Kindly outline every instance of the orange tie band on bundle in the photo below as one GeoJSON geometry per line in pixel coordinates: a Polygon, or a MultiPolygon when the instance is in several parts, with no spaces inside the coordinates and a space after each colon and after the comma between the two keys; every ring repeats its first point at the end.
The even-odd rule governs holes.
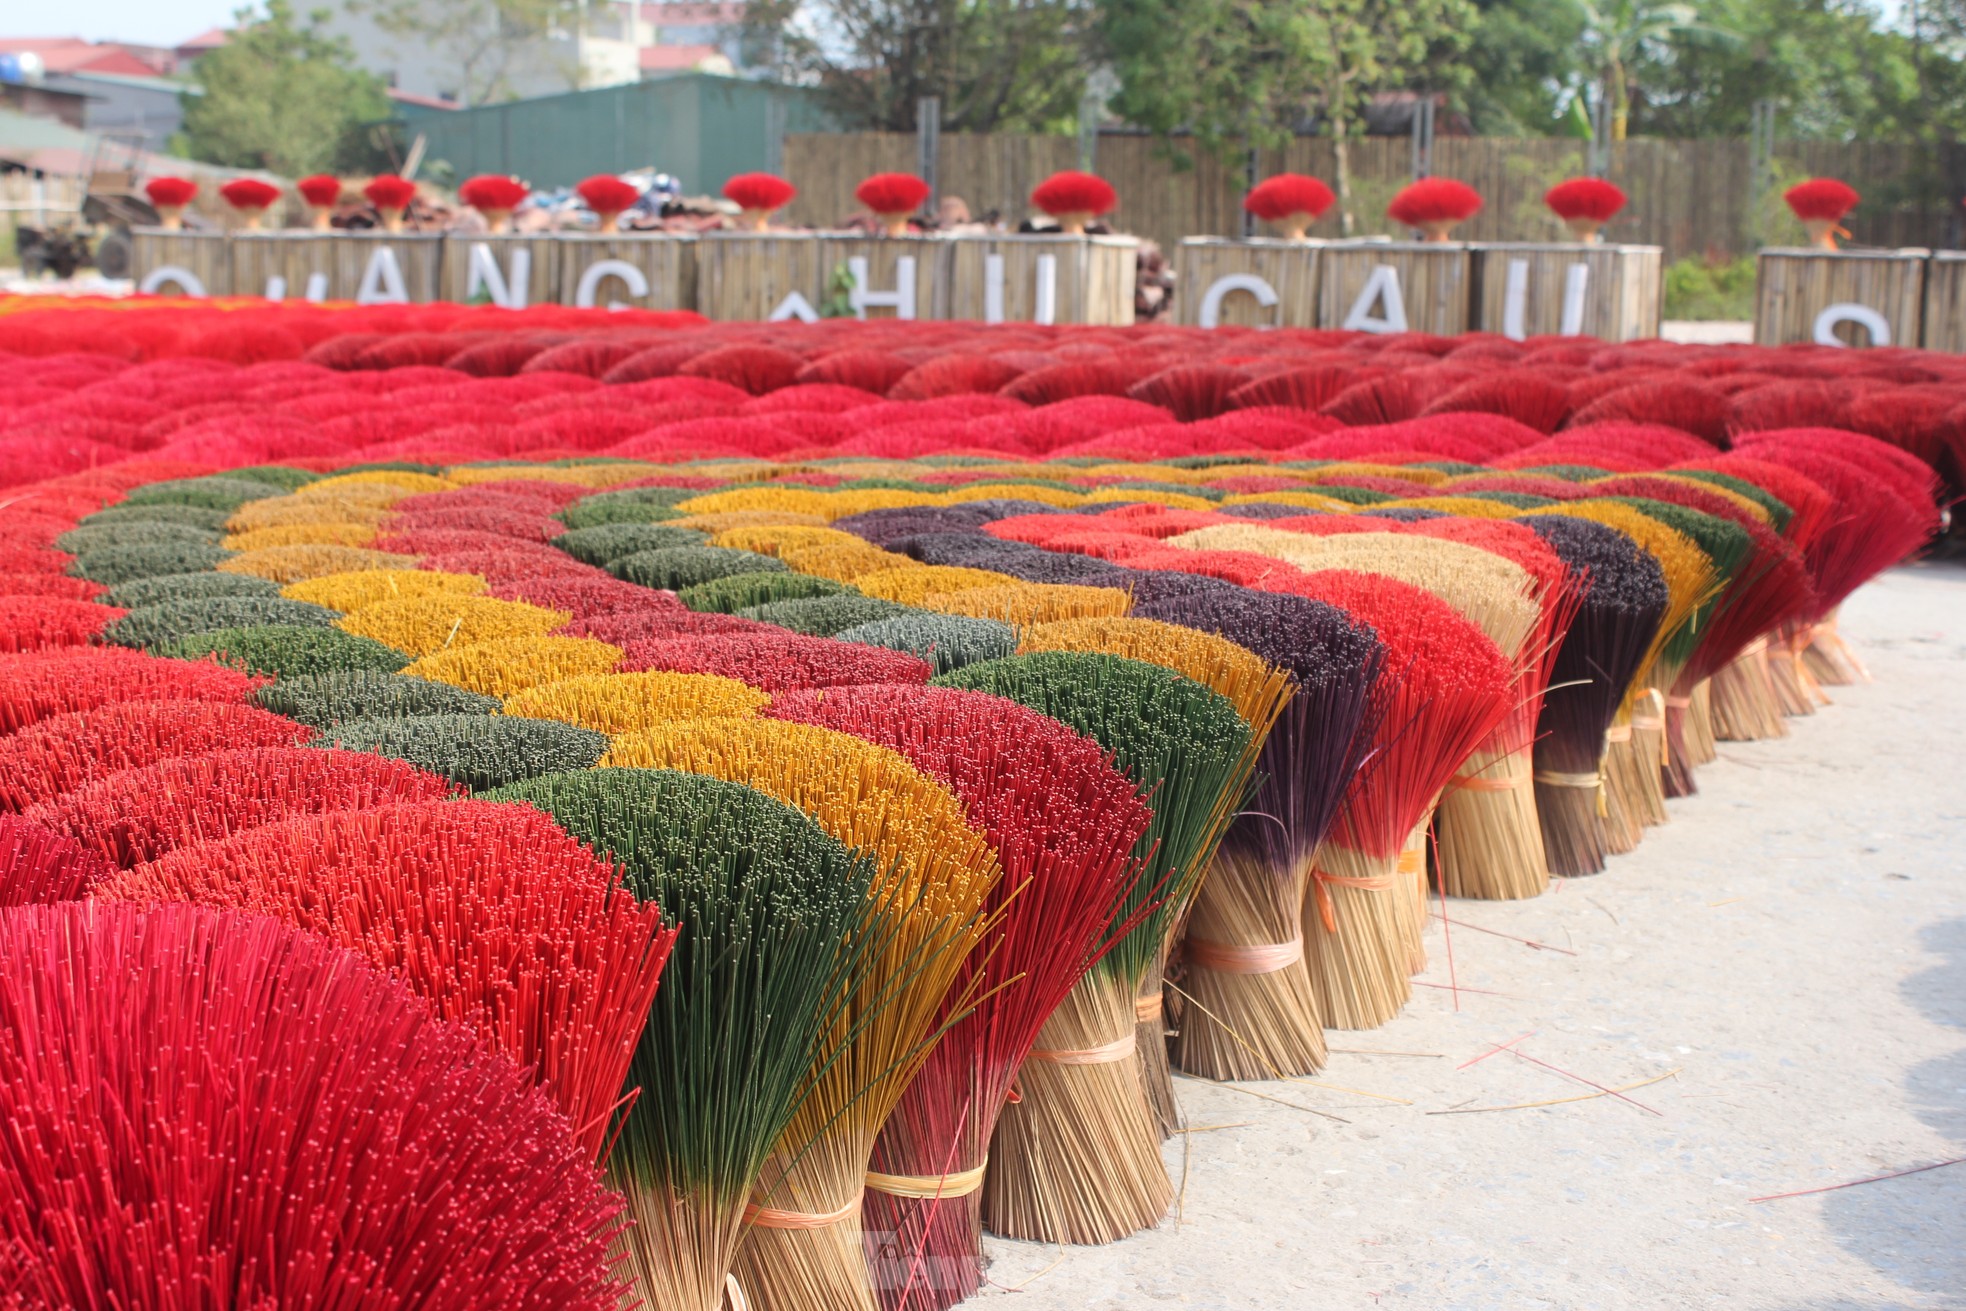
{"type": "Polygon", "coordinates": [[[1301,936],[1284,943],[1243,945],[1221,944],[1191,937],[1186,942],[1187,962],[1197,967],[1223,973],[1243,975],[1259,975],[1283,970],[1304,958],[1304,943],[1301,936]]]}
{"type": "Polygon", "coordinates": [[[1691,707],[1691,697],[1676,697],[1668,696],[1663,699],[1666,706],[1670,708],[1683,710],[1691,707]]]}
{"type": "MultiPolygon", "coordinates": [[[[1136,998],[1135,1005],[1136,1019],[1140,1022],[1148,1022],[1160,1019],[1163,1012],[1163,993],[1156,992],[1150,996],[1136,998]]],[[[1193,940],[1190,940],[1189,946],[1192,957],[1193,940]]]]}
{"type": "Polygon", "coordinates": [[[1642,715],[1634,712],[1631,723],[1633,728],[1659,732],[1661,736],[1660,755],[1662,767],[1669,763],[1669,744],[1664,740],[1665,717],[1668,700],[1658,688],[1649,688],[1645,697],[1656,705],[1656,715],[1642,715]]]}
{"type": "Polygon", "coordinates": [[[1026,1058],[1063,1066],[1109,1064],[1131,1059],[1136,1051],[1135,1035],[1129,1034],[1097,1048],[1082,1050],[1033,1049],[1026,1058]]]}
{"type": "Polygon", "coordinates": [[[820,1230],[842,1222],[858,1214],[861,1207],[861,1194],[857,1193],[850,1201],[833,1212],[820,1214],[798,1212],[747,1204],[744,1211],[744,1223],[760,1228],[784,1230],[820,1230]]]}
{"type": "Polygon", "coordinates": [[[1582,789],[1589,788],[1595,791],[1599,816],[1608,816],[1605,778],[1602,772],[1585,774],[1543,770],[1535,772],[1533,776],[1536,782],[1550,786],[1582,789]]]}
{"type": "Polygon", "coordinates": [[[932,1200],[958,1198],[975,1193],[983,1184],[988,1165],[987,1161],[983,1164],[969,1170],[936,1177],[902,1176],[869,1171],[865,1176],[865,1187],[887,1195],[920,1200],[932,1200]]]}
{"type": "Polygon", "coordinates": [[[1606,744],[1619,744],[1631,742],[1633,734],[1633,727],[1631,723],[1620,725],[1614,725],[1607,729],[1605,736],[1606,744]]]}
{"type": "Polygon", "coordinates": [[[1354,888],[1362,890],[1384,892],[1393,890],[1395,875],[1357,877],[1334,875],[1314,867],[1311,872],[1313,892],[1317,902],[1321,920],[1327,932],[1336,933],[1335,907],[1328,890],[1329,885],[1354,888]]]}

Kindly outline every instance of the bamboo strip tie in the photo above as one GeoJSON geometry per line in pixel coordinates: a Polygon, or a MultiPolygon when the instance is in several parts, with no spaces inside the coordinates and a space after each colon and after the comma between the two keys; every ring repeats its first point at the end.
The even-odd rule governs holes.
{"type": "Polygon", "coordinates": [[[988,1160],[972,1169],[935,1177],[893,1175],[870,1171],[865,1175],[865,1188],[892,1196],[922,1200],[952,1199],[972,1195],[982,1187],[988,1168],[988,1160]]]}

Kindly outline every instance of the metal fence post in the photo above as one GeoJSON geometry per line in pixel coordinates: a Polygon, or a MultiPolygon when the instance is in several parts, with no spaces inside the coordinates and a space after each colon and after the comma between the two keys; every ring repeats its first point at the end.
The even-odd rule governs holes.
{"type": "Polygon", "coordinates": [[[924,206],[925,211],[932,212],[938,200],[939,172],[940,100],[936,95],[918,99],[916,111],[917,123],[917,173],[928,184],[929,194],[924,206]]]}

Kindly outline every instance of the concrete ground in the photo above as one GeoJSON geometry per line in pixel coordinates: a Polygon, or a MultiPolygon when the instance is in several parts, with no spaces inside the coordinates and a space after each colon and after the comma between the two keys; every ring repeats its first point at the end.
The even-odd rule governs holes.
{"type": "Polygon", "coordinates": [[[1411,1308],[1415,1311],[1659,1308],[1833,1311],[1966,1307],[1966,1163],[1814,1195],[1756,1201],[1966,1157],[1966,789],[1958,762],[1966,733],[1966,560],[1904,567],[1868,586],[1845,607],[1843,627],[1877,676],[1874,685],[1831,689],[1836,702],[1777,741],[1726,745],[1667,824],[1599,878],[1566,882],[1531,903],[1450,902],[1452,924],[1431,926],[1432,965],[1406,1014],[1377,1032],[1329,1035],[1338,1053],[1317,1081],[1223,1086],[1187,1079],[1177,1084],[1191,1131],[1167,1145],[1167,1164],[1184,1189],[1178,1217],[1114,1247],[1072,1249],[991,1240],[993,1295],[1025,1311],[1090,1311],[1157,1306],[1233,1309],[1411,1308]],[[1653,1079],[1641,1089],[1541,1108],[1445,1113],[1585,1096],[1653,1079]]]}

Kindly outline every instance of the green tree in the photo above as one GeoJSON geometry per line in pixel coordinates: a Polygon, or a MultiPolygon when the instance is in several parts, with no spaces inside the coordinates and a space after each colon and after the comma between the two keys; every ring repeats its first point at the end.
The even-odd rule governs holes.
{"type": "Polygon", "coordinates": [[[1456,100],[1480,135],[1533,137],[1552,134],[1571,135],[1577,130],[1567,114],[1590,75],[1582,52],[1583,15],[1573,0],[1474,0],[1477,16],[1459,61],[1467,73],[1456,100]]]}
{"type": "Polygon", "coordinates": [[[1633,65],[1673,45],[1707,43],[1732,44],[1739,40],[1732,32],[1704,21],[1696,5],[1675,0],[1575,0],[1584,20],[1584,45],[1601,73],[1610,96],[1610,136],[1613,141],[1626,140],[1631,108],[1631,76],[1633,65]]]}
{"type": "Polygon", "coordinates": [[[1086,83],[1084,31],[1089,12],[1083,0],[749,0],[742,34],[748,61],[790,80],[816,86],[843,125],[874,130],[913,131],[919,98],[940,97],[942,128],[953,131],[1063,131],[1075,121],[1086,83]]]}
{"type": "Polygon", "coordinates": [[[1349,144],[1362,125],[1366,103],[1374,92],[1392,89],[1443,90],[1459,85],[1466,69],[1459,59],[1477,12],[1469,0],[1101,0],[1100,46],[1121,81],[1111,106],[1126,118],[1164,134],[1186,129],[1216,150],[1277,143],[1315,121],[1333,137],[1342,230],[1354,231],[1349,144]]]}
{"type": "Polygon", "coordinates": [[[1780,108],[1780,136],[1793,139],[1917,140],[1932,130],[1957,125],[1958,63],[1928,49],[1924,73],[1932,94],[1921,94],[1917,47],[1906,34],[1878,28],[1875,13],[1842,0],[1716,0],[1708,15],[1737,36],[1735,42],[1676,42],[1643,58],[1636,69],[1642,92],[1633,107],[1636,129],[1646,134],[1691,137],[1748,135],[1754,104],[1767,99],[1780,108]]]}
{"type": "Polygon", "coordinates": [[[586,7],[578,0],[345,0],[349,12],[371,18],[381,31],[420,47],[451,67],[460,103],[471,106],[513,99],[519,94],[518,75],[545,71],[563,80],[570,91],[580,86],[581,70],[572,56],[556,49],[550,37],[579,27],[586,7]]]}
{"type": "Polygon", "coordinates": [[[317,11],[299,23],[288,0],[268,0],[263,16],[242,9],[229,42],[200,58],[195,70],[201,93],[183,96],[184,118],[179,148],[192,158],[230,167],[264,169],[290,177],[335,169],[360,170],[372,162],[371,129],[391,116],[381,80],[353,68],[349,47],[325,32],[326,11],[317,11]]]}

